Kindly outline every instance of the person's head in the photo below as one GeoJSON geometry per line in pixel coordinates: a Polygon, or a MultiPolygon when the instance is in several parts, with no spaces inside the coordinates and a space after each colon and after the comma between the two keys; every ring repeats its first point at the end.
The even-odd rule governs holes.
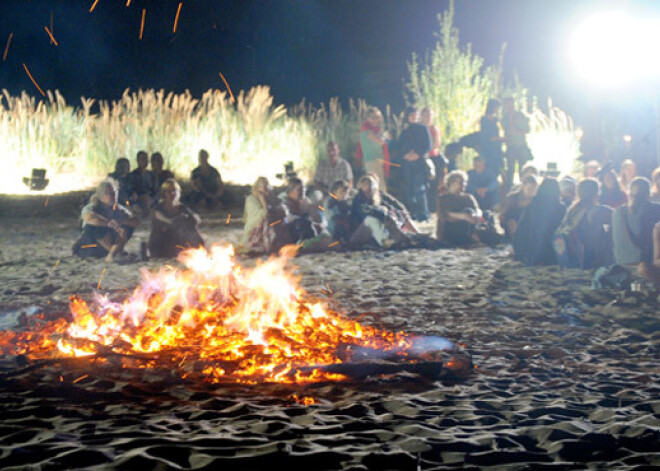
{"type": "Polygon", "coordinates": [[[597,179],[593,178],[586,178],[581,180],[577,188],[578,201],[581,203],[596,204],[597,202],[600,190],[600,185],[597,179]]]}
{"type": "Polygon", "coordinates": [[[181,194],[181,190],[180,186],[176,180],[172,179],[166,179],[162,184],[160,190],[160,201],[171,203],[173,205],[178,205],[181,194]]]}
{"type": "Polygon", "coordinates": [[[201,149],[198,153],[198,162],[200,166],[208,166],[209,157],[209,153],[205,149],[201,149]]]}
{"type": "Polygon", "coordinates": [[[620,174],[623,181],[629,184],[636,175],[636,165],[631,159],[627,159],[622,162],[620,174]]]}
{"type": "Polygon", "coordinates": [[[349,186],[349,182],[345,180],[341,179],[336,181],[331,185],[330,189],[331,195],[339,201],[345,200],[348,194],[349,186]]]}
{"type": "Polygon", "coordinates": [[[521,180],[524,180],[525,177],[531,175],[537,177],[539,176],[539,172],[537,167],[530,163],[526,163],[523,167],[521,171],[521,180]]]}
{"type": "Polygon", "coordinates": [[[361,191],[368,199],[373,200],[378,193],[379,188],[377,180],[370,175],[365,175],[360,178],[358,185],[359,191],[361,191]]]}
{"type": "Polygon", "coordinates": [[[251,194],[257,196],[262,195],[266,195],[269,191],[269,182],[267,178],[263,176],[259,176],[253,184],[251,194]]]}
{"type": "Polygon", "coordinates": [[[659,167],[655,169],[654,170],[651,175],[652,189],[652,193],[655,194],[659,194],[660,192],[660,167],[659,167]]]}
{"type": "Polygon", "coordinates": [[[502,106],[504,111],[508,113],[515,111],[515,103],[513,97],[505,97],[502,101],[502,106]]]}
{"type": "Polygon", "coordinates": [[[468,178],[466,173],[460,170],[455,170],[448,173],[445,178],[445,186],[448,192],[452,194],[458,194],[463,192],[468,178]]]}
{"type": "Polygon", "coordinates": [[[545,177],[541,183],[538,189],[537,193],[536,198],[547,200],[554,200],[559,201],[561,195],[560,190],[559,184],[556,178],[550,177],[545,177]]]}
{"type": "Polygon", "coordinates": [[[151,161],[151,169],[157,172],[161,171],[163,169],[164,161],[162,154],[158,152],[156,152],[151,155],[150,163],[151,161]]]}
{"type": "Polygon", "coordinates": [[[415,107],[407,107],[404,113],[405,117],[405,121],[408,123],[415,123],[419,122],[419,112],[417,108],[415,107]]]}
{"type": "Polygon", "coordinates": [[[138,169],[142,170],[146,169],[149,163],[149,156],[147,152],[142,150],[137,153],[136,160],[138,168],[138,169]]]}
{"type": "Polygon", "coordinates": [[[339,159],[339,148],[338,144],[334,141],[329,141],[327,145],[327,153],[329,161],[334,165],[339,159]]]}
{"type": "Polygon", "coordinates": [[[374,107],[369,107],[366,112],[366,119],[371,125],[380,127],[382,120],[382,114],[378,108],[374,107]]]}
{"type": "Polygon", "coordinates": [[[611,169],[602,174],[601,179],[604,188],[610,191],[614,190],[618,188],[622,190],[621,186],[616,173],[613,169],[611,169]]]}
{"type": "Polygon", "coordinates": [[[117,160],[115,164],[115,173],[118,175],[123,176],[127,175],[130,171],[130,162],[127,158],[123,157],[122,157],[118,159],[117,160]]]}
{"type": "Polygon", "coordinates": [[[473,166],[474,170],[478,173],[482,173],[485,171],[486,167],[486,161],[484,157],[480,156],[474,158],[473,162],[473,166]]]}
{"type": "Polygon", "coordinates": [[[486,113],[485,111],[486,116],[495,116],[499,110],[501,105],[499,100],[492,98],[488,100],[486,108],[486,113]]]}
{"type": "Polygon", "coordinates": [[[303,199],[304,194],[304,185],[302,179],[295,177],[291,177],[289,181],[286,192],[288,198],[298,201],[303,199]]]}
{"type": "Polygon", "coordinates": [[[577,192],[578,183],[575,179],[569,176],[564,176],[558,183],[559,190],[561,198],[565,201],[571,202],[575,199],[577,192]]]}
{"type": "Polygon", "coordinates": [[[421,121],[424,125],[429,126],[433,123],[433,121],[434,115],[432,110],[428,107],[424,107],[421,111],[420,116],[421,121]]]}
{"type": "Polygon", "coordinates": [[[640,207],[643,203],[649,200],[650,196],[650,192],[651,184],[649,180],[643,177],[635,177],[632,181],[629,186],[629,194],[628,205],[632,208],[636,208],[640,207]]]}
{"type": "Polygon", "coordinates": [[[113,207],[117,202],[118,190],[118,186],[116,180],[109,178],[102,181],[97,188],[95,193],[92,197],[92,202],[94,203],[98,202],[108,207],[113,207]]]}
{"type": "Polygon", "coordinates": [[[585,178],[592,178],[597,176],[597,173],[601,170],[601,166],[599,162],[596,160],[592,160],[585,163],[583,171],[583,174],[585,178]]]}
{"type": "Polygon", "coordinates": [[[533,175],[528,175],[523,178],[521,184],[521,188],[520,190],[526,199],[529,200],[535,196],[539,186],[537,177],[533,175]]]}

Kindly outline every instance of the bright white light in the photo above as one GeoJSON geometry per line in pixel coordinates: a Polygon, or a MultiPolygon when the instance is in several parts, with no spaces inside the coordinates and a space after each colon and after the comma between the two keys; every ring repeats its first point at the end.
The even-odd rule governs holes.
{"type": "Polygon", "coordinates": [[[577,29],[572,37],[570,54],[576,68],[581,77],[603,87],[614,87],[640,80],[660,77],[660,62],[657,46],[660,42],[660,20],[635,18],[620,12],[610,12],[596,15],[584,21],[577,29]]]}
{"type": "Polygon", "coordinates": [[[624,135],[623,137],[623,141],[628,144],[632,141],[632,136],[630,135],[624,135]]]}

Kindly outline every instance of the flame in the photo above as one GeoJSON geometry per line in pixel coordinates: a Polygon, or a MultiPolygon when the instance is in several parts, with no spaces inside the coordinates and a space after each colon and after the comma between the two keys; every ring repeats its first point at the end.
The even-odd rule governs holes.
{"type": "Polygon", "coordinates": [[[385,332],[343,317],[319,301],[310,298],[298,285],[299,279],[287,272],[287,263],[295,250],[285,250],[281,256],[258,262],[254,268],[244,269],[235,262],[233,245],[185,250],[178,259],[186,269],[165,266],[154,272],[142,268],[141,281],[130,296],[121,303],[97,293],[91,306],[77,295],[70,299],[70,309],[74,320],[68,323],[63,319],[51,322],[35,332],[0,332],[0,354],[23,354],[35,358],[94,356],[102,361],[110,355],[137,362],[140,367],[160,366],[176,370],[184,378],[196,373],[211,382],[308,382],[324,380],[342,380],[344,376],[323,371],[320,366],[347,361],[352,347],[368,348],[398,353],[408,362],[405,349],[414,347],[414,339],[402,333],[385,332]]]}

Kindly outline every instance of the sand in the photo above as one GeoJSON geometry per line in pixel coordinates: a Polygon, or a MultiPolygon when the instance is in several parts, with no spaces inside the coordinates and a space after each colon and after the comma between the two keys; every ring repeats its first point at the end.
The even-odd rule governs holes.
{"type": "MultiPolygon", "coordinates": [[[[147,372],[128,371],[111,379],[86,365],[54,365],[0,381],[0,469],[297,469],[306,470],[329,469],[651,469],[660,465],[660,320],[657,302],[612,291],[590,289],[590,271],[523,267],[511,261],[507,247],[464,250],[362,251],[303,255],[294,260],[305,290],[322,298],[327,284],[333,291],[329,303],[362,323],[424,335],[439,335],[466,346],[478,368],[468,379],[452,383],[428,380],[409,374],[306,386],[235,386],[186,383],[147,372]],[[302,405],[304,397],[315,398],[315,405],[302,405]]],[[[139,267],[157,268],[162,262],[140,262],[123,266],[71,257],[70,247],[78,232],[74,210],[58,217],[0,217],[0,329],[12,328],[20,315],[68,313],[68,297],[74,294],[89,298],[96,288],[114,295],[130,290],[139,282],[139,267]]],[[[201,230],[209,242],[237,242],[241,229],[237,209],[231,223],[226,225],[226,212],[206,216],[201,230]]],[[[127,248],[136,252],[140,240],[148,237],[148,225],[142,225],[127,248]]],[[[17,366],[13,357],[0,361],[3,369],[17,366]]]]}

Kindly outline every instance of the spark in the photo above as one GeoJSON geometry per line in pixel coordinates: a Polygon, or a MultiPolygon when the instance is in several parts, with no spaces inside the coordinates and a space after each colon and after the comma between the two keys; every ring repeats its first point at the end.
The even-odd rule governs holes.
{"type": "Polygon", "coordinates": [[[400,164],[396,164],[391,162],[386,162],[385,160],[381,159],[376,159],[379,161],[387,164],[394,167],[401,167],[401,165],[400,164]]]}
{"type": "Polygon", "coordinates": [[[49,36],[54,45],[57,46],[59,45],[55,38],[54,37],[52,33],[46,25],[44,28],[47,33],[49,36]]]}
{"type": "Polygon", "coordinates": [[[42,89],[40,87],[35,80],[31,74],[28,68],[24,62],[23,64],[22,64],[27,74],[35,86],[44,97],[46,96],[42,89]]]}
{"type": "Polygon", "coordinates": [[[276,225],[282,223],[282,220],[280,219],[278,220],[273,222],[269,224],[271,227],[276,225]]]}
{"type": "MultiPolygon", "coordinates": [[[[330,288],[329,284],[325,283],[327,284],[325,285],[328,291],[328,292],[332,294],[333,292],[334,291],[330,288]]],[[[339,243],[338,241],[337,243],[339,243]]]]}
{"type": "Polygon", "coordinates": [[[93,11],[97,5],[99,1],[100,0],[95,0],[89,11],[90,13],[93,12],[93,11]]]}
{"type": "Polygon", "coordinates": [[[48,206],[49,202],[50,196],[47,196],[44,202],[44,208],[46,208],[48,206]]]}
{"type": "Polygon", "coordinates": [[[97,247],[97,244],[90,244],[86,245],[82,245],[81,248],[92,248],[97,247]]]}
{"type": "Polygon", "coordinates": [[[85,374],[77,378],[73,381],[74,384],[80,381],[81,381],[89,376],[88,374],[85,374]]]}
{"type": "Polygon", "coordinates": [[[101,284],[105,273],[106,269],[107,268],[103,267],[99,280],[98,284],[97,285],[97,290],[100,289],[101,284]]]}
{"type": "Polygon", "coordinates": [[[53,270],[55,270],[58,266],[60,263],[60,259],[58,259],[55,263],[54,267],[53,265],[53,270]]]}
{"type": "Polygon", "coordinates": [[[126,7],[129,7],[130,5],[132,0],[127,0],[126,7]]]}
{"type": "Polygon", "coordinates": [[[10,44],[13,36],[13,32],[11,33],[10,33],[8,38],[3,56],[3,61],[5,61],[7,56],[10,44]]]}
{"type": "Polygon", "coordinates": [[[231,89],[227,81],[224,76],[220,71],[219,74],[229,92],[232,99],[232,102],[235,102],[235,98],[231,89]]]}
{"type": "Polygon", "coordinates": [[[179,17],[182,7],[182,2],[180,2],[178,6],[173,28],[173,33],[176,33],[179,17]]]}
{"type": "Polygon", "coordinates": [[[333,247],[340,244],[340,242],[339,241],[336,241],[332,242],[332,243],[327,246],[329,247],[333,247]]]}
{"type": "Polygon", "coordinates": [[[325,211],[325,208],[323,206],[319,205],[318,207],[321,211],[325,211]]]}
{"type": "Polygon", "coordinates": [[[330,196],[336,200],[338,200],[337,196],[331,192],[330,195],[330,196]]]}
{"type": "Polygon", "coordinates": [[[60,382],[64,382],[64,379],[62,375],[60,375],[59,378],[60,382]]]}
{"type": "Polygon", "coordinates": [[[143,9],[142,12],[141,26],[140,28],[139,39],[142,40],[144,28],[146,13],[146,9],[143,9]]]}
{"type": "Polygon", "coordinates": [[[228,214],[226,221],[226,224],[229,224],[231,220],[231,214],[228,214]]]}

